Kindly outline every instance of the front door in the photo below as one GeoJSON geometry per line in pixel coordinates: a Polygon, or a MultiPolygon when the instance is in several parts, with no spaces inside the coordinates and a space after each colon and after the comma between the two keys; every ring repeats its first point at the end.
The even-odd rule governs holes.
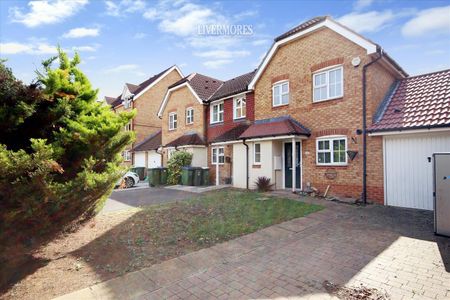
{"type": "MultiPolygon", "coordinates": [[[[292,143],[285,143],[284,158],[285,185],[285,188],[292,188],[292,165],[293,167],[292,160],[292,143]]],[[[301,184],[300,186],[301,174],[301,148],[300,150],[301,145],[300,142],[296,142],[296,157],[295,161],[296,161],[295,165],[296,169],[296,188],[300,190],[301,184]]]]}

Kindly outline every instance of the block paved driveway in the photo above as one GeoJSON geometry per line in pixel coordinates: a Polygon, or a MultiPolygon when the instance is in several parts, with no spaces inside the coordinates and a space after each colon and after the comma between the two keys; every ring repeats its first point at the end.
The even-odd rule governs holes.
{"type": "Polygon", "coordinates": [[[282,298],[297,299],[337,299],[334,295],[328,294],[323,285],[325,280],[349,287],[360,287],[375,288],[388,294],[391,299],[450,299],[450,239],[434,236],[432,212],[402,209],[379,206],[359,207],[322,201],[327,205],[325,210],[305,217],[285,222],[210,248],[191,253],[61,297],[63,299],[264,299],[282,298]]]}

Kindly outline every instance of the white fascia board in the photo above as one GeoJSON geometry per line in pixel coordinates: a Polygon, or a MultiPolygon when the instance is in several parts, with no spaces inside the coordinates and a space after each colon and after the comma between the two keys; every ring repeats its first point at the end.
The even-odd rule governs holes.
{"type": "Polygon", "coordinates": [[[273,44],[270,50],[263,60],[256,73],[254,77],[250,83],[248,87],[251,90],[253,90],[257,81],[279,47],[291,41],[301,37],[321,28],[326,27],[332,30],[353,42],[366,49],[368,55],[377,52],[377,45],[373,43],[350,30],[343,26],[327,18],[327,19],[317,24],[297,33],[287,37],[273,44]]]}
{"type": "Polygon", "coordinates": [[[205,104],[204,103],[197,94],[192,88],[188,82],[186,82],[184,83],[179,85],[172,88],[168,89],[166,93],[157,115],[159,117],[161,117],[166,105],[171,92],[172,92],[181,88],[187,86],[188,88],[200,104],[205,104]]]}
{"type": "Polygon", "coordinates": [[[413,134],[417,134],[433,132],[439,132],[450,131],[450,127],[446,127],[442,128],[432,128],[426,129],[428,128],[420,129],[401,130],[393,131],[374,132],[367,135],[371,136],[385,136],[394,135],[413,134]]]}
{"type": "Polygon", "coordinates": [[[274,140],[290,139],[294,138],[297,140],[307,139],[309,137],[304,136],[292,135],[284,135],[286,136],[281,136],[267,137],[259,138],[245,139],[246,143],[247,142],[261,141],[274,140]]]}
{"type": "Polygon", "coordinates": [[[233,141],[219,142],[209,144],[212,146],[217,146],[231,144],[241,143],[244,141],[242,140],[233,140],[233,141]]]}
{"type": "Polygon", "coordinates": [[[175,147],[177,148],[204,148],[207,146],[201,145],[182,145],[180,146],[175,147]]]}
{"type": "Polygon", "coordinates": [[[210,101],[211,104],[214,103],[223,101],[228,99],[237,97],[242,95],[246,95],[248,93],[252,91],[248,90],[247,91],[235,94],[233,94],[229,96],[224,97],[216,100],[210,101]]]}
{"type": "Polygon", "coordinates": [[[134,99],[135,100],[138,98],[155,85],[159,82],[166,76],[171,72],[174,70],[176,70],[183,79],[184,77],[180,69],[175,65],[169,69],[162,75],[156,80],[135,96],[134,99]]]}

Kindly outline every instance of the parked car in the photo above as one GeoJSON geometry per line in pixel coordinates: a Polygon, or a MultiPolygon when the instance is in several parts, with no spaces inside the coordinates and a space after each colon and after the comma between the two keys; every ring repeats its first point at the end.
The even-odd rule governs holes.
{"type": "Polygon", "coordinates": [[[130,188],[139,183],[139,175],[133,172],[129,171],[128,172],[124,174],[120,180],[116,183],[116,187],[130,188]]]}

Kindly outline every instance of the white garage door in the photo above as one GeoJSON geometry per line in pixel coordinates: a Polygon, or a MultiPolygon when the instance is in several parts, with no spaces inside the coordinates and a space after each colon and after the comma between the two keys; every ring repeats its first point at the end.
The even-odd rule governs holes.
{"type": "Polygon", "coordinates": [[[429,160],[434,152],[446,152],[450,151],[450,132],[435,133],[385,136],[384,141],[385,165],[385,173],[386,203],[387,205],[420,209],[433,210],[433,194],[432,164],[429,160]]]}
{"type": "Polygon", "coordinates": [[[146,167],[146,165],[145,152],[143,151],[139,152],[135,152],[134,155],[134,166],[137,167],[146,167]]]}

